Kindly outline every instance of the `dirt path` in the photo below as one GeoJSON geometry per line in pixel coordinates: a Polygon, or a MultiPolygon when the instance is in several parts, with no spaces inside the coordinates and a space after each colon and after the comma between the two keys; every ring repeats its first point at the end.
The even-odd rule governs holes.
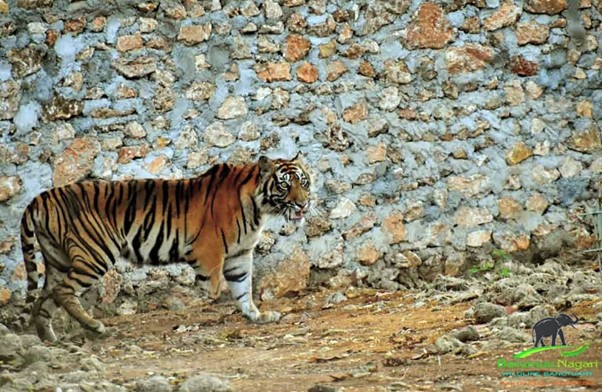
{"type": "MultiPolygon", "coordinates": [[[[228,380],[235,391],[307,391],[318,384],[324,387],[318,391],[342,390],[347,391],[440,390],[485,391],[546,389],[566,383],[573,385],[590,383],[593,391],[602,387],[602,368],[593,369],[593,376],[576,379],[545,377],[504,378],[495,363],[500,358],[511,359],[513,354],[531,347],[528,343],[501,343],[493,350],[487,344],[494,340],[490,326],[476,325],[481,339],[470,344],[477,349],[470,353],[438,355],[431,346],[442,335],[469,324],[463,313],[472,306],[468,303],[449,305],[432,302],[418,308],[414,306],[414,294],[406,292],[388,293],[357,289],[345,293],[349,299],[336,304],[326,305],[329,292],[312,293],[300,298],[285,299],[262,304],[266,308],[283,311],[286,315],[279,324],[253,325],[243,319],[230,303],[211,305],[197,304],[178,312],[158,310],[142,314],[104,319],[116,332],[108,338],[85,343],[85,348],[94,353],[105,363],[107,380],[133,388],[135,380],[155,374],[169,378],[173,385],[196,373],[207,372],[228,380]],[[508,385],[508,382],[545,382],[540,385],[508,385]]],[[[572,345],[591,343],[590,349],[577,359],[590,362],[602,360],[602,339],[596,334],[593,324],[585,324],[566,331],[567,339],[572,345]]],[[[582,317],[594,321],[596,312],[592,303],[582,303],[571,309],[582,317]]],[[[542,353],[536,360],[557,360],[554,353],[542,353]]],[[[555,387],[554,390],[571,390],[566,387],[555,387]]]]}

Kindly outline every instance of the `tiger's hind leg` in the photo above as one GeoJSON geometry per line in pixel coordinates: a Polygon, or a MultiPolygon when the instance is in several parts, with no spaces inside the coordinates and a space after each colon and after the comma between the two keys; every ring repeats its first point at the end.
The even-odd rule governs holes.
{"type": "Polygon", "coordinates": [[[58,308],[58,307],[53,294],[53,289],[63,276],[51,266],[47,270],[43,289],[40,295],[34,303],[32,310],[32,321],[36,328],[36,330],[40,339],[52,342],[56,341],[56,337],[52,325],[52,319],[58,308]]]}
{"type": "MultiPolygon", "coordinates": [[[[84,293],[100,279],[112,265],[107,256],[103,257],[99,254],[94,257],[87,255],[83,258],[80,249],[79,254],[71,257],[74,261],[70,270],[61,283],[54,287],[53,292],[54,299],[58,305],[62,306],[69,314],[79,322],[82,327],[88,330],[99,333],[105,332],[105,327],[102,322],[93,318],[82,306],[79,298],[84,293]]],[[[78,250],[71,250],[72,255],[78,250]]]]}
{"type": "Polygon", "coordinates": [[[68,257],[57,248],[53,246],[44,238],[40,238],[40,243],[43,260],[45,267],[45,275],[44,284],[40,294],[33,304],[31,311],[31,322],[35,327],[38,335],[40,339],[53,342],[57,339],[52,326],[52,319],[58,308],[53,293],[53,288],[63,280],[63,274],[59,270],[69,268],[68,257]]]}
{"type": "Polygon", "coordinates": [[[37,333],[41,340],[53,342],[57,340],[52,325],[52,319],[58,307],[55,302],[55,300],[52,292],[44,290],[39,298],[35,302],[32,310],[33,322],[35,325],[37,333]]]}

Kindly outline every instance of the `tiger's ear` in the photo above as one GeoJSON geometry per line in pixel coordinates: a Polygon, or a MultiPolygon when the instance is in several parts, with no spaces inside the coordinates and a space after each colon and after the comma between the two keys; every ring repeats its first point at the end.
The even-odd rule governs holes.
{"type": "Polygon", "coordinates": [[[290,160],[294,162],[296,161],[299,162],[301,158],[300,157],[301,154],[299,150],[296,155],[290,160]]]}
{"type": "Polygon", "coordinates": [[[262,172],[268,172],[273,168],[274,164],[272,160],[271,160],[267,157],[262,155],[259,158],[258,164],[262,172]]]}

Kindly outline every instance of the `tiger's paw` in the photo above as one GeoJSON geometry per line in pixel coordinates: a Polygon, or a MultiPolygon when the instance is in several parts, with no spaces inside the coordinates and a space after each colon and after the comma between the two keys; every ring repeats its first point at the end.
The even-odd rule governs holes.
{"type": "Polygon", "coordinates": [[[269,323],[279,321],[281,317],[281,313],[274,311],[265,311],[260,313],[255,321],[257,323],[269,323]]]}
{"type": "Polygon", "coordinates": [[[99,334],[101,334],[105,333],[106,329],[106,328],[103,323],[97,320],[93,320],[93,321],[86,325],[84,325],[84,328],[90,331],[95,332],[99,334]]]}

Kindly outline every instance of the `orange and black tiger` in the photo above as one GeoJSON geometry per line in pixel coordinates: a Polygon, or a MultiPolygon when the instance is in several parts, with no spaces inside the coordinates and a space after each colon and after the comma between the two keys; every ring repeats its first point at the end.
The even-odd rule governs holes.
{"type": "Polygon", "coordinates": [[[241,166],[219,163],[197,178],[174,180],[83,181],[45,191],[36,197],[25,210],[21,223],[21,242],[28,278],[28,292],[37,289],[39,277],[35,263],[34,243],[37,238],[46,268],[46,277],[42,291],[33,304],[32,318],[40,338],[52,341],[56,339],[51,322],[55,310],[61,306],[86,329],[103,332],[105,328],[101,322],[91,317],[80,304],[79,297],[105,274],[120,257],[139,263],[158,265],[173,262],[186,262],[194,268],[197,279],[208,287],[213,298],[219,294],[223,275],[238,306],[247,319],[257,322],[279,321],[280,313],[272,311],[259,312],[252,299],[252,272],[253,250],[259,239],[266,217],[280,215],[293,220],[302,219],[309,206],[310,176],[298,156],[291,160],[273,159],[262,156],[257,162],[241,166]]]}

